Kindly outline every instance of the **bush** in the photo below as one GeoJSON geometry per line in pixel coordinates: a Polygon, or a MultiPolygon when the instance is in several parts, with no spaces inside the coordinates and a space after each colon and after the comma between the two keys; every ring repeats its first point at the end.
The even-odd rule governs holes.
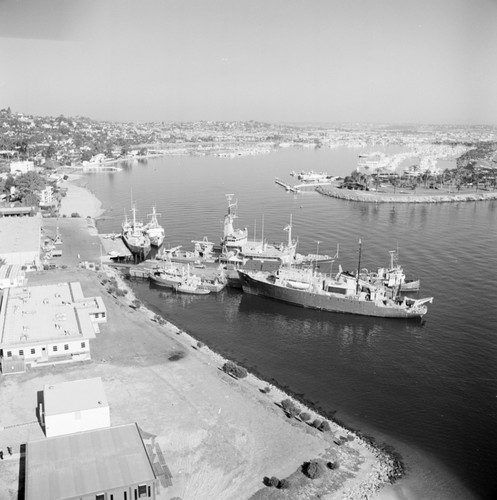
{"type": "Polygon", "coordinates": [[[319,428],[320,431],[325,432],[330,431],[331,429],[330,425],[328,421],[324,420],[321,424],[319,428]]]}
{"type": "Polygon", "coordinates": [[[275,487],[275,488],[279,487],[280,483],[279,479],[274,476],[273,476],[270,478],[266,476],[265,478],[264,476],[263,483],[264,485],[270,487],[275,487]]]}
{"type": "Polygon", "coordinates": [[[237,365],[234,363],[230,361],[228,361],[223,365],[222,370],[226,373],[238,379],[243,378],[245,378],[248,374],[246,369],[237,365]]]}
{"type": "Polygon", "coordinates": [[[76,212],[72,212],[74,213],[71,213],[71,217],[75,218],[79,218],[80,216],[80,214],[76,212]]]}
{"type": "Polygon", "coordinates": [[[141,307],[141,303],[138,299],[134,299],[132,302],[133,307],[137,308],[137,309],[141,307]]]}
{"type": "Polygon", "coordinates": [[[312,426],[318,429],[319,429],[322,423],[322,420],[318,419],[315,419],[312,424],[312,426]]]}
{"type": "Polygon", "coordinates": [[[200,341],[197,342],[197,347],[200,348],[202,348],[204,345],[204,343],[200,341]]]}
{"type": "Polygon", "coordinates": [[[272,389],[268,386],[266,386],[262,389],[261,390],[262,392],[266,394],[268,394],[271,390],[272,389]]]}
{"type": "Polygon", "coordinates": [[[326,463],[328,469],[333,470],[338,468],[338,462],[332,462],[330,461],[326,463]]]}
{"type": "Polygon", "coordinates": [[[304,474],[311,479],[314,479],[319,477],[322,475],[323,471],[322,465],[317,461],[316,460],[312,460],[309,462],[304,463],[303,470],[304,474]]]}
{"type": "Polygon", "coordinates": [[[289,489],[291,486],[291,484],[289,480],[287,479],[283,479],[281,480],[280,480],[278,488],[281,489],[289,489]]]}
{"type": "Polygon", "coordinates": [[[311,419],[311,415],[310,414],[306,412],[302,412],[299,416],[302,421],[307,422],[311,419]]]}
{"type": "Polygon", "coordinates": [[[282,401],[281,400],[281,405],[288,417],[296,417],[299,413],[299,409],[291,399],[286,399],[282,401]]]}

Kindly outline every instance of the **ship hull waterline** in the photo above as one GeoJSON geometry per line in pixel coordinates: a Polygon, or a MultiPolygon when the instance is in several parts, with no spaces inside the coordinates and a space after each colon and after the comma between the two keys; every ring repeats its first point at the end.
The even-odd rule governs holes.
{"type": "Polygon", "coordinates": [[[423,314],[417,312],[394,308],[380,306],[371,301],[358,301],[345,296],[341,297],[335,294],[331,295],[323,296],[305,291],[276,285],[255,280],[244,272],[239,271],[240,280],[242,285],[243,292],[268,298],[306,308],[330,312],[387,318],[414,319],[421,319],[423,314]]]}

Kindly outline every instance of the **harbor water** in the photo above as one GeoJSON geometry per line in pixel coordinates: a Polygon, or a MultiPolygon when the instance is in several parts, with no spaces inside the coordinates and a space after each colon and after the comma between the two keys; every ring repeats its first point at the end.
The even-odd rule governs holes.
{"type": "Polygon", "coordinates": [[[238,227],[249,227],[249,235],[278,243],[286,240],[287,234],[283,229],[292,215],[294,236],[299,238],[298,252],[335,254],[339,244],[339,257],[330,270],[338,270],[338,264],[353,272],[358,266],[358,240],[362,241],[361,267],[372,269],[389,264],[389,250],[397,249],[408,278],[421,279],[420,297],[434,296],[424,321],[393,320],[344,315],[307,310],[229,289],[219,294],[187,296],[161,291],[144,281],[131,282],[139,298],[155,310],[215,350],[285,388],[343,422],[395,447],[403,456],[410,476],[423,481],[431,499],[491,499],[497,496],[497,428],[497,303],[495,287],[497,280],[497,201],[438,204],[368,204],[327,198],[313,191],[290,194],[274,183],[275,176],[292,183],[288,172],[306,170],[325,171],[333,175],[348,175],[355,167],[360,149],[344,148],[315,150],[287,148],[267,155],[230,158],[191,156],[165,157],[125,163],[121,172],[85,174],[87,185],[103,203],[107,213],[98,222],[99,232],[119,232],[125,209],[129,215],[132,199],[144,220],[154,204],[167,233],[164,247],[182,245],[184,249],[192,249],[192,242],[205,236],[217,243],[222,233],[222,222],[227,206],[225,195],[231,192],[238,201],[238,227]]]}

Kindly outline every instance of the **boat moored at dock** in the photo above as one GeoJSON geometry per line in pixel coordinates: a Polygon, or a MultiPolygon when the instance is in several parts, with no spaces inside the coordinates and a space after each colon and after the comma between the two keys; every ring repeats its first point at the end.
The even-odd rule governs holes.
{"type": "Polygon", "coordinates": [[[244,292],[274,299],[303,307],[332,312],[389,318],[422,318],[427,312],[426,304],[432,302],[432,297],[417,300],[405,297],[393,296],[385,286],[376,286],[359,278],[340,272],[334,277],[308,269],[298,269],[290,267],[282,267],[275,272],[269,272],[242,270],[238,271],[244,292]]]}

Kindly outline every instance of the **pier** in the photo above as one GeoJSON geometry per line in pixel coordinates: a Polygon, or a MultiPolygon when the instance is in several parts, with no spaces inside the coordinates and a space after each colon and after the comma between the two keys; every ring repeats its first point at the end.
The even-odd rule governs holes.
{"type": "Polygon", "coordinates": [[[327,181],[317,182],[307,182],[299,184],[292,186],[291,185],[286,183],[278,178],[275,178],[275,183],[283,187],[288,191],[292,192],[297,193],[303,188],[312,186],[313,187],[320,186],[331,185],[331,180],[327,181]]]}

